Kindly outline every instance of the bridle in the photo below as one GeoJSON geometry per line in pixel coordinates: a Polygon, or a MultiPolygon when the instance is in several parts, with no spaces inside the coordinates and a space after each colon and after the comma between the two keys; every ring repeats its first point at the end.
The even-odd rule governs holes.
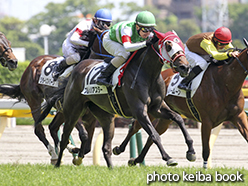
{"type": "Polygon", "coordinates": [[[7,61],[9,61],[5,58],[7,57],[4,57],[5,53],[9,51],[10,49],[12,53],[13,52],[12,48],[8,46],[5,40],[2,40],[2,44],[5,46],[3,46],[5,49],[0,56],[0,61],[3,67],[6,67],[7,65],[7,61]]]}
{"type": "Polygon", "coordinates": [[[13,51],[12,50],[10,47],[7,47],[2,53],[0,56],[0,61],[2,65],[2,66],[6,67],[7,65],[7,60],[4,56],[5,53],[9,50],[13,51]]]}
{"type": "Polygon", "coordinates": [[[153,50],[154,50],[159,57],[162,64],[169,63],[171,67],[173,70],[173,72],[177,72],[176,70],[177,66],[175,65],[174,64],[175,60],[182,56],[186,57],[184,52],[183,49],[181,49],[175,52],[172,56],[172,58],[170,52],[169,52],[166,50],[165,50],[167,55],[169,58],[169,60],[164,57],[163,56],[161,50],[163,46],[164,48],[165,43],[169,41],[162,42],[166,39],[166,37],[163,41],[159,41],[159,52],[155,49],[153,45],[151,45],[153,50]]]}

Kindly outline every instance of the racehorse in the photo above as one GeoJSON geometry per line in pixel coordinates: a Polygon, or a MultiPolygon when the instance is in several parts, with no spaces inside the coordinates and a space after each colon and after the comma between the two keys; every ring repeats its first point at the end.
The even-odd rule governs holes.
{"type": "MultiPolygon", "coordinates": [[[[60,80],[59,84],[61,84],[58,88],[37,83],[41,75],[42,68],[46,63],[48,61],[56,58],[60,56],[54,55],[42,55],[32,60],[24,72],[20,81],[20,85],[6,84],[0,85],[0,93],[10,96],[11,98],[24,99],[26,100],[31,110],[34,121],[37,122],[37,121],[41,114],[41,107],[43,99],[47,100],[61,87],[65,86],[68,78],[64,80],[60,80]]],[[[40,121],[35,127],[34,131],[39,140],[44,144],[48,151],[51,156],[51,162],[52,164],[56,163],[57,159],[58,146],[59,140],[57,133],[60,127],[64,120],[63,114],[59,111],[55,116],[52,121],[49,125],[49,130],[52,137],[54,141],[55,148],[50,144],[45,135],[43,126],[40,121]]],[[[85,133],[83,134],[84,130],[90,131],[88,134],[92,141],[91,135],[93,135],[96,122],[97,122],[95,118],[89,113],[79,120],[76,127],[79,132],[79,136],[80,140],[84,140],[85,133]],[[80,124],[84,121],[84,126],[80,124]],[[86,129],[82,129],[83,126],[86,129]]],[[[98,29],[96,29],[97,38],[93,37],[94,41],[91,50],[93,51],[89,56],[93,58],[96,57],[102,59],[108,57],[107,53],[102,46],[100,41],[102,37],[102,32],[98,29]]],[[[86,148],[85,153],[89,152],[90,150],[91,141],[88,141],[87,150],[86,148]]],[[[58,103],[54,107],[60,110],[58,103]]],[[[12,50],[8,50],[9,52],[12,50]]],[[[49,72],[52,73],[52,71],[49,72]]]]}
{"type": "MultiPolygon", "coordinates": [[[[116,87],[116,95],[118,95],[118,101],[121,106],[123,116],[136,118],[158,147],[162,155],[163,160],[167,161],[167,166],[172,166],[177,165],[177,162],[170,157],[165,151],[161,144],[159,135],[155,130],[148,116],[148,112],[156,118],[170,119],[176,122],[182,130],[189,148],[188,155],[189,160],[195,160],[195,153],[193,147],[193,141],[190,137],[185,127],[183,120],[180,115],[170,109],[164,102],[165,88],[163,80],[160,74],[163,63],[160,63],[160,56],[162,59],[170,57],[173,68],[179,72],[183,76],[187,76],[189,69],[189,65],[184,54],[182,47],[179,46],[180,41],[178,37],[175,41],[167,39],[175,33],[169,32],[169,36],[155,31],[160,40],[150,47],[141,49],[136,53],[127,66],[122,79],[123,84],[119,87],[116,87]]],[[[88,109],[97,119],[103,128],[104,136],[104,140],[102,150],[108,167],[113,167],[111,156],[111,143],[114,133],[114,125],[113,118],[116,113],[114,108],[112,107],[107,94],[89,95],[83,95],[81,93],[85,86],[85,79],[87,74],[94,66],[99,65],[96,69],[101,69],[102,60],[86,59],[75,67],[69,79],[63,95],[64,99],[63,104],[63,112],[65,120],[63,131],[62,139],[60,143],[60,150],[58,160],[55,166],[59,168],[63,152],[69,142],[69,136],[79,117],[84,116],[88,109]]],[[[81,144],[80,151],[78,155],[78,159],[74,161],[79,165],[81,164],[84,156],[84,150],[85,144],[81,144]]]]}
{"type": "Polygon", "coordinates": [[[10,42],[2,32],[0,32],[0,63],[1,63],[3,67],[9,67],[7,68],[11,71],[16,70],[18,61],[13,53],[12,49],[11,48],[11,44],[10,42]]]}
{"type": "MultiPolygon", "coordinates": [[[[247,116],[244,110],[244,97],[241,87],[248,73],[248,49],[246,48],[240,53],[239,57],[228,63],[217,67],[215,64],[211,64],[206,71],[199,87],[192,98],[194,104],[200,115],[202,125],[201,129],[202,147],[203,167],[207,169],[207,161],[210,153],[209,142],[211,131],[211,129],[219,125],[224,121],[231,121],[238,129],[248,143],[248,127],[247,116]]],[[[196,120],[189,108],[186,102],[186,98],[169,95],[164,99],[171,109],[187,117],[188,118],[196,120]]],[[[132,135],[136,133],[141,127],[137,121],[136,121],[129,131],[125,139],[118,148],[118,146],[113,149],[113,153],[117,155],[124,151],[126,146],[132,135]]],[[[153,142],[149,137],[140,155],[135,159],[131,159],[129,162],[130,165],[135,165],[142,162],[149,148],[153,142]]],[[[166,131],[171,121],[160,119],[155,128],[161,136],[166,131]]],[[[161,72],[167,89],[170,82],[174,74],[170,69],[161,72]]],[[[244,39],[244,40],[248,48],[248,42],[244,39]]]]}

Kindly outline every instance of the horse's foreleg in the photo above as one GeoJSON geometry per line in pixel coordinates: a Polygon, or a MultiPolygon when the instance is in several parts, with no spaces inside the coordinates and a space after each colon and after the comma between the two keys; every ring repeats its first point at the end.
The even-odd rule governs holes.
{"type": "MultiPolygon", "coordinates": [[[[138,163],[144,162],[143,161],[150,147],[153,143],[152,139],[149,137],[147,140],[147,141],[140,154],[132,163],[132,161],[128,162],[135,165],[138,163]]],[[[168,129],[169,125],[171,122],[170,120],[166,120],[160,119],[156,126],[155,127],[156,130],[159,134],[160,135],[162,134],[168,129]]]]}
{"type": "MultiPolygon", "coordinates": [[[[196,159],[195,152],[193,146],[193,140],[189,134],[187,130],[184,122],[181,116],[177,113],[173,111],[166,105],[164,101],[162,102],[162,106],[160,110],[162,112],[158,112],[154,114],[159,118],[168,119],[169,119],[176,122],[180,128],[182,132],[185,139],[185,141],[188,147],[188,151],[186,153],[186,158],[190,161],[195,161],[196,159]]],[[[163,122],[162,120],[159,122],[163,122]]]]}
{"type": "MultiPolygon", "coordinates": [[[[137,105],[138,105],[136,102],[136,107],[132,107],[137,109],[133,110],[133,113],[135,113],[135,116],[138,121],[144,130],[148,133],[149,137],[151,137],[152,141],[156,144],[160,151],[163,160],[167,161],[167,165],[170,166],[174,166],[178,164],[178,163],[169,156],[165,151],[161,143],[161,139],[158,133],[153,126],[148,116],[147,111],[147,105],[140,105],[138,108],[137,105]]],[[[130,108],[132,108],[131,105],[130,108]]]]}
{"type": "MultiPolygon", "coordinates": [[[[79,103],[82,103],[77,100],[80,100],[72,96],[74,99],[72,100],[68,99],[67,101],[65,98],[64,102],[63,111],[65,121],[64,125],[63,132],[60,144],[60,150],[57,163],[56,163],[55,167],[59,167],[61,163],[61,161],[63,154],[64,149],[66,148],[69,142],[69,137],[81,114],[84,115],[86,110],[85,108],[84,110],[85,105],[79,103]]],[[[82,158],[79,158],[75,160],[75,158],[74,157],[73,163],[75,163],[78,165],[82,163],[82,158]]]]}
{"type": "Polygon", "coordinates": [[[141,127],[137,120],[136,120],[132,122],[132,125],[128,132],[127,136],[126,137],[123,142],[122,142],[120,146],[115,146],[117,147],[113,148],[113,153],[116,155],[118,155],[125,151],[125,149],[128,143],[133,135],[138,132],[138,131],[141,127]]]}
{"type": "Polygon", "coordinates": [[[72,115],[72,119],[69,119],[66,121],[65,122],[63,130],[63,132],[60,144],[60,149],[58,159],[56,165],[55,163],[55,167],[59,167],[60,166],[63,154],[63,152],[69,143],[69,137],[72,131],[77,120],[75,122],[75,120],[72,115]]]}
{"type": "Polygon", "coordinates": [[[111,157],[112,153],[112,141],[114,134],[114,130],[115,126],[114,121],[114,116],[111,115],[109,118],[109,121],[105,123],[99,121],[102,127],[103,131],[104,138],[103,142],[103,146],[102,148],[103,154],[109,168],[113,168],[113,165],[111,157]]]}
{"type": "Polygon", "coordinates": [[[210,151],[209,143],[210,137],[212,126],[213,125],[209,122],[206,122],[202,121],[201,131],[202,145],[202,156],[204,161],[203,164],[203,168],[207,169],[207,162],[209,157],[210,151]]]}

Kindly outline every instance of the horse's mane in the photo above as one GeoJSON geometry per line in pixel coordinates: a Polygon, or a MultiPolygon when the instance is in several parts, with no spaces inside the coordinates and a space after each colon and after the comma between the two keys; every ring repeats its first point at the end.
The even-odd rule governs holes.
{"type": "Polygon", "coordinates": [[[2,32],[0,32],[0,42],[5,44],[6,45],[10,45],[11,43],[10,42],[2,32]]]}

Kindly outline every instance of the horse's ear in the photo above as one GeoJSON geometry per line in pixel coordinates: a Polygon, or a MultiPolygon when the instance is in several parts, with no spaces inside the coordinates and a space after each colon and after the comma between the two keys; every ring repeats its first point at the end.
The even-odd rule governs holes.
{"type": "Polygon", "coordinates": [[[248,43],[246,39],[244,37],[243,40],[247,48],[248,48],[248,43]]]}
{"type": "Polygon", "coordinates": [[[165,38],[166,36],[167,35],[156,30],[154,30],[155,33],[157,37],[161,40],[165,38]]]}

